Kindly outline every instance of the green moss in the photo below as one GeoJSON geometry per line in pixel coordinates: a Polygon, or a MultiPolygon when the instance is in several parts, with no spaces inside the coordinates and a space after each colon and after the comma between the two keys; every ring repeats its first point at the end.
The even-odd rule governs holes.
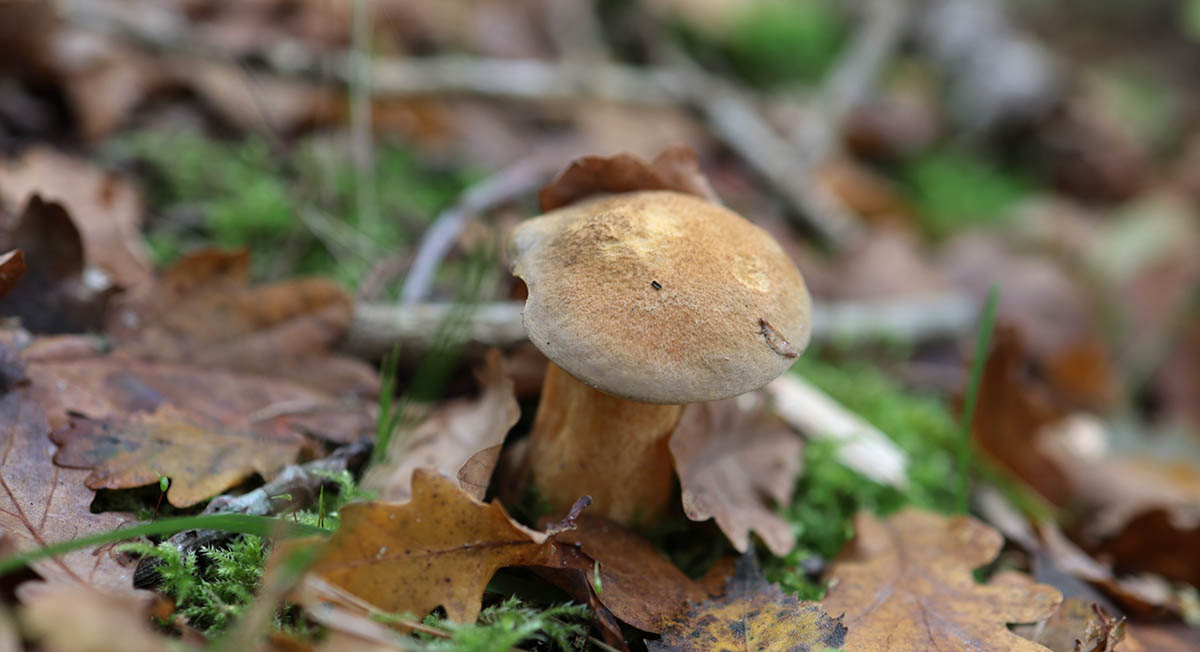
{"type": "Polygon", "coordinates": [[[330,140],[313,137],[283,149],[253,135],[236,142],[217,140],[196,131],[132,132],[109,142],[104,151],[110,160],[136,162],[146,175],[148,204],[154,217],[145,232],[157,264],[166,265],[186,251],[204,246],[247,247],[254,251],[254,273],[257,278],[275,278],[306,274],[324,275],[354,286],[374,263],[414,240],[438,211],[451,202],[472,177],[463,171],[422,165],[414,154],[399,143],[380,143],[376,150],[375,210],[381,219],[365,224],[356,205],[356,172],[344,147],[330,140]]]}
{"type": "Polygon", "coordinates": [[[965,149],[948,147],[934,150],[921,154],[907,164],[902,174],[917,202],[918,213],[926,229],[936,235],[944,235],[965,225],[997,223],[1007,218],[1012,205],[1032,192],[1032,183],[1014,172],[1000,167],[965,149]]]}
{"type": "Polygon", "coordinates": [[[726,35],[723,50],[734,71],[742,78],[754,84],[771,85],[795,81],[817,81],[832,62],[845,39],[846,27],[844,17],[833,4],[822,0],[796,0],[789,2],[755,2],[748,11],[735,20],[726,35]]]}
{"type": "Polygon", "coordinates": [[[536,642],[545,645],[537,648],[568,651],[585,649],[588,630],[593,614],[587,607],[571,604],[553,605],[541,608],[526,605],[516,598],[508,598],[502,602],[484,609],[475,623],[463,625],[432,616],[425,620],[425,624],[447,632],[450,638],[435,638],[425,635],[427,649],[460,652],[506,652],[523,643],[527,646],[536,642]]]}
{"type": "Polygon", "coordinates": [[[956,423],[943,402],[936,398],[905,392],[872,368],[857,364],[838,366],[807,356],[793,370],[890,436],[909,456],[909,485],[904,491],[879,484],[838,463],[836,443],[815,441],[806,446],[804,472],[799,479],[791,506],[783,512],[797,535],[798,547],[786,557],[769,559],[764,565],[768,577],[808,600],[821,598],[825,588],[807,577],[801,567],[804,561],[814,557],[826,560],[833,558],[853,536],[852,518],[860,509],[886,515],[910,504],[951,514],[956,509],[959,472],[955,459],[956,423]]]}
{"type": "Polygon", "coordinates": [[[209,634],[220,632],[229,626],[246,609],[261,581],[266,554],[263,538],[243,535],[229,547],[220,549],[206,548],[197,553],[183,554],[168,541],[160,544],[136,543],[126,544],[120,548],[161,562],[157,569],[162,581],[159,590],[175,600],[177,612],[193,626],[209,634]]]}

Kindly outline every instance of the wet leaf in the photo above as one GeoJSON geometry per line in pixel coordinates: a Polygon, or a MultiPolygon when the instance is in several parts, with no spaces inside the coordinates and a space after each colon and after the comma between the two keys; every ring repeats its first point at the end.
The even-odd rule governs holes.
{"type": "Polygon", "coordinates": [[[621,154],[609,157],[597,156],[586,156],[578,158],[539,193],[540,207],[545,212],[567,205],[594,194],[629,192],[643,190],[671,190],[696,195],[718,204],[719,199],[701,171],[696,154],[689,146],[676,146],[666,150],[651,162],[629,154],[621,154]]]}
{"type": "Polygon", "coordinates": [[[461,486],[476,499],[483,499],[498,459],[501,446],[507,433],[519,419],[520,411],[513,392],[513,381],[506,375],[499,350],[492,350],[487,355],[484,368],[477,373],[482,392],[478,398],[456,400],[439,407],[411,431],[400,431],[394,435],[388,461],[369,470],[362,484],[364,488],[377,492],[382,501],[405,501],[411,496],[411,480],[414,470],[419,467],[431,468],[458,479],[461,486]]]}
{"type": "Polygon", "coordinates": [[[352,301],[347,293],[331,281],[315,278],[286,281],[258,287],[249,286],[249,253],[206,250],[190,255],[165,272],[159,280],[123,297],[112,312],[107,333],[122,353],[142,359],[185,363],[196,366],[287,377],[339,394],[370,395],[378,389],[374,371],[360,360],[330,354],[331,346],[344,336],[351,321],[352,301]]]}
{"type": "Polygon", "coordinates": [[[413,473],[412,500],[402,504],[375,502],[350,504],[341,510],[341,524],[310,572],[386,612],[417,614],[418,618],[442,605],[450,621],[471,623],[479,615],[482,593],[495,571],[504,566],[533,565],[552,557],[554,542],[547,542],[547,535],[515,523],[497,502],[484,504],[466,493],[456,482],[432,470],[420,468],[413,473]]]}
{"type": "Polygon", "coordinates": [[[166,500],[178,507],[192,506],[242,482],[255,472],[268,481],[283,466],[296,461],[305,443],[301,436],[290,432],[269,436],[250,431],[228,430],[208,424],[197,424],[175,409],[165,405],[152,414],[96,420],[75,416],[67,428],[53,431],[51,437],[60,447],[53,460],[60,466],[92,470],[85,483],[89,489],[121,489],[153,484],[161,477],[171,478],[166,500]]]}
{"type": "Polygon", "coordinates": [[[740,558],[723,596],[694,604],[684,616],[668,624],[660,640],[647,643],[650,652],[706,652],[714,650],[756,650],[764,652],[790,652],[794,650],[822,651],[828,648],[838,648],[843,644],[847,631],[840,618],[833,619],[816,603],[804,602],[784,593],[763,578],[752,555],[748,554],[740,558]]]}
{"type": "MultiPolygon", "coordinates": [[[[127,515],[116,513],[93,514],[90,510],[93,492],[85,488],[83,481],[88,472],[61,468],[52,463],[53,448],[48,439],[49,429],[44,412],[25,391],[17,389],[0,396],[0,447],[4,452],[0,462],[0,527],[17,550],[26,551],[49,544],[114,529],[129,519],[127,515]]],[[[111,548],[76,551],[34,563],[33,568],[51,584],[69,583],[87,585],[115,592],[132,592],[133,564],[119,558],[111,548]]]]}
{"type": "Polygon", "coordinates": [[[740,553],[749,549],[751,532],[757,532],[775,555],[784,555],[794,547],[794,535],[790,525],[778,515],[770,501],[780,505],[788,504],[801,463],[802,441],[784,425],[768,418],[764,411],[761,396],[753,395],[720,401],[688,405],[669,443],[682,489],[682,500],[685,513],[691,520],[702,521],[712,517],[740,553]]]}
{"type": "Polygon", "coordinates": [[[977,585],[971,571],[993,560],[1003,545],[1002,535],[970,517],[947,517],[910,508],[882,521],[865,512],[855,518],[856,536],[829,570],[830,592],[820,604],[828,613],[844,614],[848,631],[846,650],[924,649],[969,649],[981,652],[1046,652],[1046,648],[1019,637],[1007,628],[1007,623],[1028,623],[1048,618],[1061,601],[1061,593],[1045,584],[1019,588],[977,585]]]}

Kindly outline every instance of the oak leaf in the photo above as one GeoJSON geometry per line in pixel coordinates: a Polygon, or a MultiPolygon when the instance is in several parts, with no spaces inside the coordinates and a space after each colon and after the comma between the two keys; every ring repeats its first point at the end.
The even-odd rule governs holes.
{"type": "Polygon", "coordinates": [[[419,467],[432,468],[458,478],[460,485],[476,499],[483,498],[496,465],[505,436],[519,419],[520,410],[514,396],[513,383],[505,373],[501,356],[497,349],[486,354],[485,367],[476,374],[482,391],[478,398],[456,400],[439,407],[411,431],[397,433],[392,439],[388,461],[370,468],[362,483],[363,487],[378,493],[380,499],[387,501],[405,501],[411,496],[411,481],[414,470],[419,467]]]}
{"type": "Polygon", "coordinates": [[[162,477],[171,478],[166,500],[178,507],[190,507],[240,483],[255,472],[267,479],[284,466],[295,461],[306,443],[300,435],[289,433],[266,436],[251,431],[229,430],[193,423],[183,414],[167,405],[151,414],[101,420],[75,416],[69,427],[53,431],[51,437],[60,447],[53,462],[64,467],[92,470],[84,484],[91,489],[121,489],[152,484],[162,477]]]}
{"type": "Polygon", "coordinates": [[[740,558],[723,596],[695,604],[681,617],[667,625],[660,640],[647,643],[649,652],[706,652],[714,650],[753,650],[765,652],[821,651],[842,646],[847,631],[841,620],[832,618],[815,603],[801,601],[793,596],[784,594],[778,587],[765,581],[751,553],[740,558]]]}
{"type": "Polygon", "coordinates": [[[356,359],[332,354],[330,348],[346,334],[354,310],[350,296],[332,281],[316,278],[290,280],[257,287],[249,286],[250,257],[247,251],[203,250],[187,256],[165,272],[162,277],[122,296],[111,312],[107,332],[119,351],[135,358],[291,378],[338,395],[373,395],[377,390],[376,374],[370,366],[356,359]]]}
{"type": "Polygon", "coordinates": [[[775,555],[786,555],[794,545],[794,535],[790,525],[776,513],[769,500],[784,505],[788,504],[801,464],[802,441],[785,426],[766,418],[759,396],[688,405],[669,443],[682,489],[683,508],[689,518],[698,522],[712,517],[740,553],[749,549],[751,531],[757,532],[775,555]],[[757,402],[751,406],[743,405],[747,399],[757,402]]]}
{"type": "Polygon", "coordinates": [[[1048,618],[1061,601],[1061,593],[1045,584],[1022,587],[977,585],[971,571],[994,560],[1003,544],[1002,535],[968,516],[949,517],[908,508],[884,521],[864,512],[855,517],[855,537],[827,573],[831,588],[821,605],[828,613],[843,613],[849,632],[845,643],[848,651],[952,649],[982,652],[1047,652],[1046,648],[1019,637],[1007,628],[1008,623],[1030,623],[1048,618]]]}
{"type": "Polygon", "coordinates": [[[422,616],[442,605],[450,621],[473,622],[480,612],[482,594],[494,572],[504,566],[537,565],[552,557],[555,545],[545,534],[522,526],[508,516],[498,502],[482,503],[461,489],[456,481],[429,469],[419,468],[413,473],[411,501],[402,504],[377,502],[351,504],[341,509],[341,524],[309,572],[384,611],[422,616]]]}
{"type": "MultiPolygon", "coordinates": [[[[3,452],[0,464],[0,528],[18,551],[26,551],[54,543],[111,530],[131,519],[128,515],[113,512],[96,514],[89,511],[94,493],[84,487],[83,480],[87,472],[61,468],[54,465],[51,459],[53,448],[47,439],[49,430],[43,410],[21,388],[0,396],[0,448],[3,452]]],[[[114,592],[132,592],[133,564],[119,558],[111,549],[102,548],[76,551],[33,563],[33,568],[51,584],[71,583],[88,585],[114,592]]]]}
{"type": "Polygon", "coordinates": [[[75,337],[37,338],[22,344],[24,348],[15,354],[26,364],[31,393],[44,408],[53,430],[69,426],[69,413],[79,413],[95,419],[124,418],[136,412],[153,412],[167,405],[203,422],[231,429],[248,430],[265,435],[303,433],[340,444],[355,441],[374,432],[374,423],[368,415],[368,400],[345,400],[290,379],[205,369],[179,364],[144,362],[98,352],[88,339],[75,337]]]}

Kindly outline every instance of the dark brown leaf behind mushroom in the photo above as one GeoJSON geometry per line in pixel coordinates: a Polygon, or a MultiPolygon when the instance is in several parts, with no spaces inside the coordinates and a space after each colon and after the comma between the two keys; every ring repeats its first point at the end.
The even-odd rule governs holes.
{"type": "Polygon", "coordinates": [[[548,211],[565,206],[591,195],[649,190],[670,190],[695,195],[716,203],[721,203],[699,166],[697,155],[691,147],[683,145],[667,149],[651,162],[630,154],[620,154],[612,156],[586,156],[576,159],[538,194],[542,211],[548,211]]]}

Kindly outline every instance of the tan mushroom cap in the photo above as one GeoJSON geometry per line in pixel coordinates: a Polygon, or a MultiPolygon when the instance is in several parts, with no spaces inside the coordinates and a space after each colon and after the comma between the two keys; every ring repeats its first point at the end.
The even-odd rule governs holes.
{"type": "Polygon", "coordinates": [[[643,191],[590,198],[521,223],[512,233],[513,273],[526,282],[530,294],[524,310],[524,326],[532,342],[555,363],[580,380],[604,392],[646,403],[680,404],[731,397],[759,388],[789,369],[810,338],[811,300],[799,270],[769,234],[726,208],[691,195],[667,191],[643,191]]]}

